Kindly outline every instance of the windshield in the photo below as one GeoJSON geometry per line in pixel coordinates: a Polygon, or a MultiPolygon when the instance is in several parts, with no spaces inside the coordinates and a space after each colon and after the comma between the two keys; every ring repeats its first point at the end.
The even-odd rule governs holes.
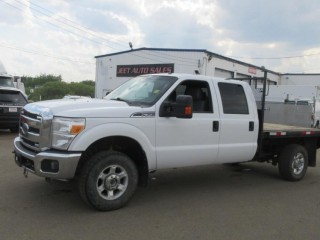
{"type": "Polygon", "coordinates": [[[172,85],[177,79],[177,77],[168,76],[151,75],[139,76],[132,79],[122,85],[113,91],[104,98],[110,100],[123,101],[131,105],[146,106],[150,106],[154,104],[172,85]]]}
{"type": "Polygon", "coordinates": [[[0,90],[0,103],[11,103],[24,105],[28,102],[27,101],[23,95],[18,91],[12,91],[0,90]]]}
{"type": "Polygon", "coordinates": [[[13,78],[7,77],[0,77],[0,86],[3,87],[14,87],[14,85],[12,79],[13,78]]]}

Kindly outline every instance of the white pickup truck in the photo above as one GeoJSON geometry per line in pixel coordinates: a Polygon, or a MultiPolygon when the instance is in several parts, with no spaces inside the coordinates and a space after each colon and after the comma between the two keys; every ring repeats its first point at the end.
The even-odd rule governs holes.
{"type": "Polygon", "coordinates": [[[142,75],[132,79],[110,93],[105,99],[57,100],[38,102],[27,104],[21,112],[19,137],[14,140],[15,162],[23,168],[25,173],[30,172],[49,179],[77,179],[80,194],[84,201],[95,208],[102,211],[118,209],[126,204],[135,192],[137,185],[146,185],[149,172],[161,169],[211,164],[232,163],[251,161],[269,162],[279,166],[280,175],[287,180],[296,181],[304,177],[308,166],[316,166],[316,151],[319,145],[320,130],[310,129],[263,123],[263,111],[259,113],[251,88],[247,83],[236,80],[228,80],[197,75],[173,74],[142,75]]]}

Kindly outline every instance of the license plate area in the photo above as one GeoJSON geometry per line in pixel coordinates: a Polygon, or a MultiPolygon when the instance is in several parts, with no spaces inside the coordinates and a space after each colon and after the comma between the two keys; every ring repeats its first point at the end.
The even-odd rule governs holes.
{"type": "Polygon", "coordinates": [[[22,156],[16,155],[15,153],[15,161],[20,167],[24,167],[28,169],[29,170],[34,171],[34,161],[28,159],[22,156]]]}
{"type": "Polygon", "coordinates": [[[16,107],[9,107],[8,112],[11,113],[17,113],[18,112],[18,108],[16,107]]]}

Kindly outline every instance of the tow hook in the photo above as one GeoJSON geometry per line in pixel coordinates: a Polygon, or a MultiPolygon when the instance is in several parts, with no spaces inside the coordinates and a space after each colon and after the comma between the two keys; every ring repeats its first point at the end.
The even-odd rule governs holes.
{"type": "Polygon", "coordinates": [[[27,178],[28,176],[28,172],[27,168],[24,168],[23,173],[24,177],[27,178]]]}

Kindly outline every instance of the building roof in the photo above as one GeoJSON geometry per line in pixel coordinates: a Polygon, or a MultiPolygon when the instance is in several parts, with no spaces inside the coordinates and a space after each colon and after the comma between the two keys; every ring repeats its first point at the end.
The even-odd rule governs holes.
{"type": "MultiPolygon", "coordinates": [[[[208,55],[209,56],[226,60],[231,62],[236,63],[250,67],[254,67],[254,68],[262,70],[263,67],[259,66],[255,66],[255,65],[236,60],[222,55],[211,52],[205,49],[185,49],[165,48],[150,48],[142,47],[144,48],[139,48],[130,50],[113,53],[102,55],[95,56],[95,58],[100,58],[105,57],[118,55],[140,51],[146,50],[151,51],[161,51],[166,52],[164,51],[170,52],[168,51],[175,52],[202,52],[208,55]]],[[[267,69],[266,68],[267,72],[278,75],[281,73],[275,72],[267,69]]]]}
{"type": "Polygon", "coordinates": [[[308,76],[319,76],[320,74],[320,73],[282,73],[280,74],[281,76],[286,75],[297,76],[301,75],[308,76]]]}

